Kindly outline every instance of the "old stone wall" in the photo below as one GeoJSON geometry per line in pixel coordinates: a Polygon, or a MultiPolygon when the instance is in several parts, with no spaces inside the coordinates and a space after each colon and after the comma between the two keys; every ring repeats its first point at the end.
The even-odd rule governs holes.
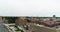
{"type": "Polygon", "coordinates": [[[32,25],[31,24],[30,29],[31,31],[38,32],[56,32],[56,29],[51,29],[43,27],[32,25]]]}

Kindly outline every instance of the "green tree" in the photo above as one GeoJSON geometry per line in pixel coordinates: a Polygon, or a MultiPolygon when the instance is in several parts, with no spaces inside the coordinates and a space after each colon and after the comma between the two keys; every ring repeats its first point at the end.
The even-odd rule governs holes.
{"type": "Polygon", "coordinates": [[[19,17],[3,17],[9,21],[9,23],[15,23],[15,20],[19,17]]]}

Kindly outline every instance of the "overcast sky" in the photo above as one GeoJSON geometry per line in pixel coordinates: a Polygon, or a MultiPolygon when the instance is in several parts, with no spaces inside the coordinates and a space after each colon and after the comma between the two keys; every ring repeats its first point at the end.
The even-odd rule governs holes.
{"type": "Polygon", "coordinates": [[[60,0],[0,0],[0,16],[52,16],[53,15],[60,16],[60,0]]]}

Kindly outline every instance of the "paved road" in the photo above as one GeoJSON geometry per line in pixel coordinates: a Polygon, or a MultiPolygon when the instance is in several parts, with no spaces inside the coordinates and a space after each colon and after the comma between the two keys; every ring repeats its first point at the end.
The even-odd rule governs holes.
{"type": "Polygon", "coordinates": [[[8,30],[6,26],[1,22],[0,23],[0,32],[8,32],[8,30]]]}

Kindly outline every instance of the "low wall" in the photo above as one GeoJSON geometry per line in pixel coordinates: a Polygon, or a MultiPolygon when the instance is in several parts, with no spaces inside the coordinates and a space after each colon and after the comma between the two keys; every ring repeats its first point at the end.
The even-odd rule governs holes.
{"type": "Polygon", "coordinates": [[[42,27],[34,25],[31,25],[30,28],[31,31],[38,32],[57,32],[56,29],[51,29],[46,27],[42,27]]]}

